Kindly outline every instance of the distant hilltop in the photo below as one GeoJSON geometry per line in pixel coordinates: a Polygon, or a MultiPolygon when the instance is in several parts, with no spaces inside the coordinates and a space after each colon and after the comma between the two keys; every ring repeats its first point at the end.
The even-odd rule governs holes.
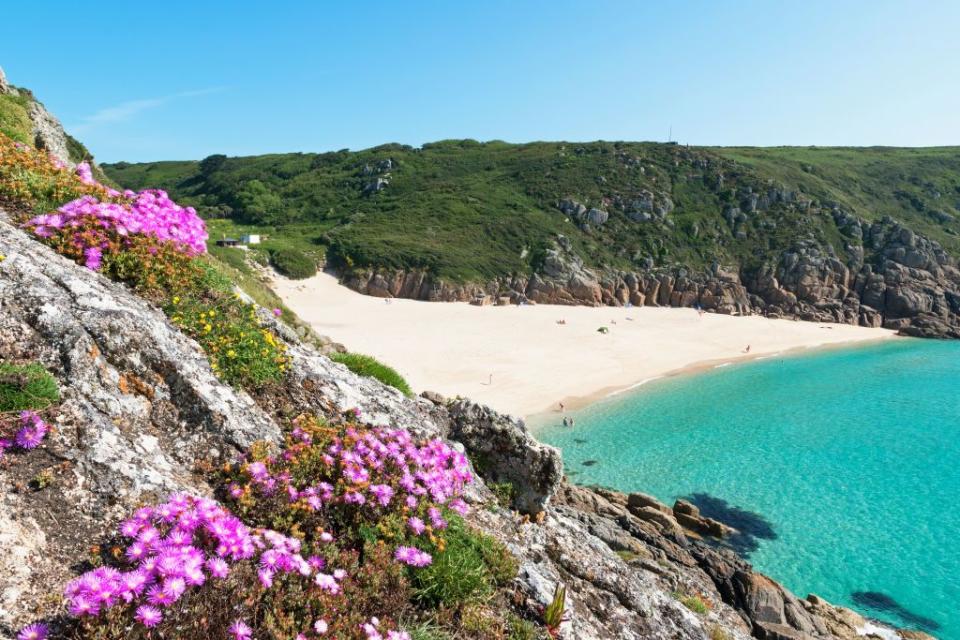
{"type": "Polygon", "coordinates": [[[448,140],[416,148],[392,143],[357,152],[279,154],[237,158],[215,155],[200,161],[109,164],[104,169],[113,180],[128,188],[163,187],[226,230],[241,224],[261,229],[267,238],[261,252],[293,248],[339,272],[345,284],[367,294],[425,299],[579,304],[695,306],[720,313],[751,313],[894,328],[913,335],[960,336],[960,275],[954,262],[960,251],[960,148],[687,147],[674,144],[617,142],[511,144],[499,141],[448,140]]]}

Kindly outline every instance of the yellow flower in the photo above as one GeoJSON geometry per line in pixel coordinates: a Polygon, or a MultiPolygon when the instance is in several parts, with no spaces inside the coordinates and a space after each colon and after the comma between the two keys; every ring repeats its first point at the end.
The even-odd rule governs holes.
{"type": "Polygon", "coordinates": [[[210,324],[206,324],[204,327],[204,332],[209,332],[212,330],[212,326],[210,324]]]}
{"type": "Polygon", "coordinates": [[[235,358],[236,356],[236,354],[234,350],[230,350],[227,352],[227,356],[230,358],[235,358]]]}
{"type": "Polygon", "coordinates": [[[211,310],[210,309],[209,314],[211,318],[216,316],[216,312],[215,310],[211,310]]]}
{"type": "Polygon", "coordinates": [[[173,304],[178,304],[180,300],[180,297],[178,296],[174,296],[172,300],[173,304]]]}
{"type": "Polygon", "coordinates": [[[1,262],[6,259],[6,256],[4,254],[0,254],[0,262],[1,262]]]}

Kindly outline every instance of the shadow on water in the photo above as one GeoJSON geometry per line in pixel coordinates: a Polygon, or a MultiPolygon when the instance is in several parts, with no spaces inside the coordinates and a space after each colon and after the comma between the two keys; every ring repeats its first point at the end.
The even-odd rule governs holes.
{"type": "Polygon", "coordinates": [[[908,626],[912,626],[924,631],[934,632],[940,629],[941,625],[934,620],[912,612],[905,608],[892,597],[882,592],[858,591],[851,594],[853,602],[864,608],[893,615],[908,626]]]}
{"type": "Polygon", "coordinates": [[[698,507],[702,515],[719,521],[736,529],[737,533],[723,540],[723,545],[732,548],[740,557],[748,558],[750,554],[758,549],[760,540],[774,540],[778,537],[771,523],[762,515],[731,505],[726,501],[706,493],[698,492],[684,498],[698,507]]]}
{"type": "Polygon", "coordinates": [[[595,465],[599,462],[598,461],[593,459],[588,459],[590,460],[586,460],[581,463],[584,466],[591,466],[595,465]]]}

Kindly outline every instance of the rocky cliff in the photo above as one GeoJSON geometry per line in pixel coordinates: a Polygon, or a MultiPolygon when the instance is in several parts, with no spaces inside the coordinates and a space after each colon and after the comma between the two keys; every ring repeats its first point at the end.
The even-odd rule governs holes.
{"type": "Polygon", "coordinates": [[[776,261],[738,269],[725,268],[716,262],[704,272],[679,267],[628,272],[609,269],[599,270],[586,267],[565,236],[556,236],[553,247],[546,252],[541,271],[531,276],[495,280],[481,284],[449,283],[421,271],[350,270],[341,278],[344,284],[358,291],[373,296],[500,304],[524,302],[583,305],[700,307],[708,312],[728,314],[752,314],[896,329],[909,336],[960,338],[960,271],[955,260],[937,243],[888,218],[871,224],[836,207],[817,211],[815,215],[830,216],[842,233],[851,257],[845,261],[819,243],[800,239],[776,261]]]}
{"type": "MultiPolygon", "coordinates": [[[[42,103],[37,100],[29,90],[17,87],[8,82],[2,68],[0,68],[0,94],[20,99],[21,104],[8,106],[7,108],[23,108],[29,120],[29,142],[36,148],[45,150],[72,169],[78,163],[86,160],[92,163],[92,157],[83,145],[68,135],[60,122],[42,103]]],[[[100,173],[99,168],[94,165],[95,170],[100,173]]]]}
{"type": "Polygon", "coordinates": [[[170,324],[164,314],[125,287],[64,259],[0,218],[0,360],[37,360],[55,375],[63,393],[54,431],[43,446],[17,456],[15,464],[0,463],[0,638],[12,638],[21,626],[40,617],[58,625],[65,615],[59,589],[80,571],[124,515],[145,501],[173,491],[214,494],[203,470],[235,456],[255,441],[278,441],[283,417],[310,410],[335,422],[346,410],[359,409],[365,422],[403,427],[418,435],[447,438],[467,452],[484,481],[474,484],[467,497],[472,504],[471,522],[504,542],[519,561],[519,573],[511,585],[516,605],[536,619],[560,582],[568,586],[568,615],[559,634],[564,639],[703,638],[852,638],[869,633],[895,638],[895,631],[873,625],[851,611],[832,606],[813,596],[800,600],[732,554],[704,541],[704,534],[725,534],[728,529],[681,504],[671,509],[639,494],[628,496],[570,486],[564,481],[559,452],[532,439],[520,422],[465,401],[409,398],[371,379],[358,377],[297,340],[296,334],[272,319],[275,328],[288,344],[292,373],[283,388],[264,387],[251,395],[224,385],[213,373],[200,347],[170,324]],[[495,496],[486,483],[507,483],[514,487],[510,504],[495,496]]]}

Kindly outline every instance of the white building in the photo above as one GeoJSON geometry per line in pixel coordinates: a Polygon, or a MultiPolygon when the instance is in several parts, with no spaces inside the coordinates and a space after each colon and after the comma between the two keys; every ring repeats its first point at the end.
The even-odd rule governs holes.
{"type": "Polygon", "coordinates": [[[261,240],[260,235],[256,234],[247,234],[241,236],[241,243],[248,245],[253,245],[260,244],[261,240]]]}

